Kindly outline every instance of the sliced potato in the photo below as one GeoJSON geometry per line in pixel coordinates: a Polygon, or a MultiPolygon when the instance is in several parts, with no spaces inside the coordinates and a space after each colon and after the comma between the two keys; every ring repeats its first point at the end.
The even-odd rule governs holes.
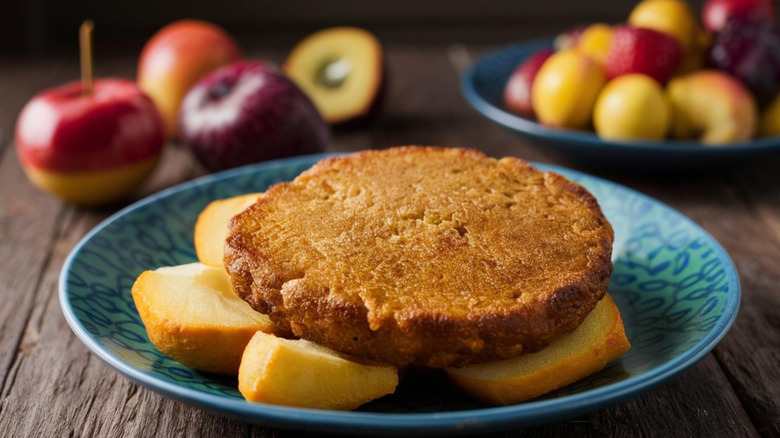
{"type": "Polygon", "coordinates": [[[133,285],[132,295],[151,342],[163,353],[186,366],[203,371],[233,375],[237,374],[244,348],[257,331],[273,332],[274,326],[268,317],[255,311],[234,293],[228,275],[224,269],[206,266],[199,263],[162,268],[142,273],[133,285]]]}
{"type": "Polygon", "coordinates": [[[255,203],[262,193],[253,193],[211,202],[200,214],[194,227],[194,243],[198,260],[203,264],[214,267],[223,267],[224,247],[228,232],[228,225],[231,218],[255,203]]]}
{"type": "Polygon", "coordinates": [[[354,409],[376,398],[393,393],[398,383],[398,372],[395,367],[358,361],[328,348],[303,340],[290,340],[259,332],[251,340],[244,353],[238,376],[239,390],[248,401],[309,408],[348,410],[354,409]]]}
{"type": "Polygon", "coordinates": [[[557,340],[545,349],[536,353],[523,355],[516,358],[461,368],[452,368],[445,370],[452,381],[474,397],[493,404],[511,404],[534,398],[577,381],[604,368],[608,364],[621,356],[630,348],[618,309],[610,297],[606,295],[581,325],[573,332],[557,340]]]}

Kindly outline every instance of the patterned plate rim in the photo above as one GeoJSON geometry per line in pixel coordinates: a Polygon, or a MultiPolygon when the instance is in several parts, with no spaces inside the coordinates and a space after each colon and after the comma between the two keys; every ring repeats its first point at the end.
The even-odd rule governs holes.
{"type": "Polygon", "coordinates": [[[182,191],[249,173],[268,171],[304,162],[312,162],[337,154],[327,153],[271,161],[242,167],[198,178],[169,188],[129,205],[103,221],[80,240],[65,261],[59,277],[59,297],[61,309],[68,324],[80,340],[94,355],[132,381],[159,393],[189,404],[236,418],[264,423],[273,426],[326,432],[392,434],[403,432],[460,434],[527,426],[573,417],[620,401],[650,389],[670,379],[694,364],[708,353],[724,336],[735,320],[739,306],[741,292],[739,278],[733,262],[719,242],[696,223],[662,202],[627,187],[584,173],[553,165],[533,163],[537,168],[592,179],[600,183],[616,186],[642,199],[660,206],[678,215],[711,244],[726,272],[729,293],[722,313],[713,327],[700,341],[665,364],[624,380],[563,397],[507,406],[434,413],[404,413],[348,412],[287,407],[230,399],[185,387],[159,379],[154,373],[135,368],[101,345],[86,329],[73,312],[66,285],[72,264],[84,245],[114,221],[128,213],[182,191]]]}
{"type": "Polygon", "coordinates": [[[553,38],[549,37],[530,40],[502,47],[486,54],[462,73],[460,84],[462,93],[471,106],[484,116],[501,125],[522,133],[549,140],[561,141],[571,144],[594,145],[647,152],[660,151],[673,154],[684,154],[693,152],[705,154],[751,152],[780,148],[780,137],[758,138],[748,142],[734,142],[712,147],[704,146],[701,142],[675,140],[653,141],[636,141],[626,142],[603,140],[592,132],[552,128],[541,125],[533,120],[515,115],[488,101],[476,88],[475,77],[478,70],[484,67],[483,63],[496,57],[507,51],[533,47],[552,46],[553,38]]]}

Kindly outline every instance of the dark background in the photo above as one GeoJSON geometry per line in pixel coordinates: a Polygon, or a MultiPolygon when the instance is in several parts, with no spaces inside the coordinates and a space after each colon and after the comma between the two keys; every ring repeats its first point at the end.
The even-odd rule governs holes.
{"type": "MultiPolygon", "coordinates": [[[[356,25],[374,31],[384,43],[417,44],[437,44],[449,42],[480,43],[504,43],[526,37],[541,36],[553,25],[563,30],[574,25],[598,21],[612,23],[623,21],[638,0],[386,0],[379,1],[363,0],[193,0],[189,1],[141,0],[0,0],[0,55],[30,58],[62,54],[75,54],[77,50],[77,28],[85,18],[95,20],[96,52],[120,53],[139,52],[145,40],[163,25],[180,18],[198,18],[212,21],[224,27],[243,44],[256,45],[276,44],[291,45],[311,31],[334,25],[356,25]]],[[[694,10],[699,11],[701,0],[690,0],[694,10]]]]}

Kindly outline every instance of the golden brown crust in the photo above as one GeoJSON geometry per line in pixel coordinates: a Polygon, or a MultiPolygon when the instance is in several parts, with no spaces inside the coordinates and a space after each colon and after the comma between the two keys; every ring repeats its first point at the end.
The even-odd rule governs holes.
{"type": "Polygon", "coordinates": [[[577,327],[605,293],[611,271],[612,230],[592,194],[557,174],[541,172],[517,158],[492,159],[477,150],[409,146],[324,159],[291,182],[273,186],[262,199],[231,221],[224,262],[239,295],[289,333],[350,354],[400,365],[447,367],[502,359],[543,348],[559,336],[577,327]]]}

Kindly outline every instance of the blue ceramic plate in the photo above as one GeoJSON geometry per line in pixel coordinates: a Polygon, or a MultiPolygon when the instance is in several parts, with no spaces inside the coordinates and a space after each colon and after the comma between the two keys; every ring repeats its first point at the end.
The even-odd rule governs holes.
{"type": "Polygon", "coordinates": [[[635,170],[664,171],[709,168],[733,164],[740,161],[753,159],[768,153],[780,153],[780,137],[758,139],[744,143],[735,143],[718,146],[704,146],[700,143],[689,141],[644,141],[626,142],[602,140],[594,132],[550,128],[539,124],[534,119],[517,116],[505,109],[503,105],[503,91],[510,76],[519,63],[538,50],[552,47],[552,39],[543,39],[509,46],[486,55],[462,75],[461,88],[466,100],[481,114],[503,126],[532,138],[570,161],[592,167],[635,170]]]}
{"type": "Polygon", "coordinates": [[[265,189],[274,183],[290,180],[324,156],[320,155],[280,160],[224,172],[179,185],[127,207],[102,223],[78,244],[65,263],[60,277],[60,300],[63,312],[73,331],[94,354],[126,377],[159,393],[211,411],[279,427],[358,434],[460,434],[521,427],[573,417],[634,396],[673,377],[703,357],[722,338],[736,317],[740,296],[739,282],[734,266],[718,242],[696,224],[670,208],[646,196],[610,182],[562,168],[540,165],[544,169],[556,171],[584,185],[596,196],[615,230],[614,271],[608,291],[621,310],[632,349],[623,357],[599,373],[542,398],[514,406],[490,407],[474,402],[447,383],[439,372],[409,373],[395,394],[370,403],[354,413],[292,408],[245,402],[236,389],[236,380],[193,371],[162,355],[149,341],[131,297],[131,287],[136,277],[144,270],[196,261],[193,245],[193,227],[199,212],[212,200],[265,189]]]}

